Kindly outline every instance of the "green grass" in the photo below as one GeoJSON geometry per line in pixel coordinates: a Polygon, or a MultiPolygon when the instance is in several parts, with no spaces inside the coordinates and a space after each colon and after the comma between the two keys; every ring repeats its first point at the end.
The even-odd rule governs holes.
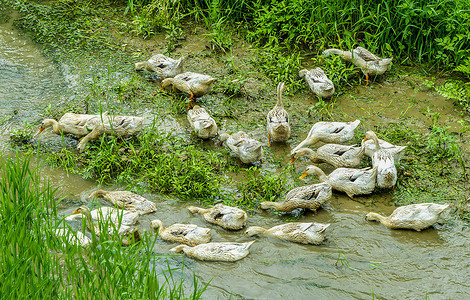
{"type": "MultiPolygon", "coordinates": [[[[104,235],[93,239],[92,245],[83,249],[78,245],[68,244],[65,239],[57,239],[52,232],[57,228],[62,227],[70,228],[63,220],[57,217],[57,200],[54,195],[55,190],[40,176],[41,172],[40,168],[30,169],[30,158],[17,156],[12,158],[2,158],[0,166],[0,223],[2,230],[0,237],[0,296],[5,299],[43,298],[54,299],[86,299],[98,296],[104,299],[113,299],[117,297],[121,299],[180,299],[186,297],[193,299],[199,299],[205,288],[200,286],[194,276],[193,290],[185,290],[182,275],[175,275],[182,271],[182,267],[174,268],[168,264],[163,266],[164,271],[160,272],[152,265],[158,263],[157,258],[165,258],[154,253],[153,247],[156,237],[145,235],[139,243],[123,249],[119,236],[113,235],[104,235]]],[[[110,224],[99,224],[103,229],[110,224]]]]}

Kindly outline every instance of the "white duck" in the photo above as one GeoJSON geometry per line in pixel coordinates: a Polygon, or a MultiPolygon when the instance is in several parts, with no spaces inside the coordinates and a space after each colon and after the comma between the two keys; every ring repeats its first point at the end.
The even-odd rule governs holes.
{"type": "Polygon", "coordinates": [[[243,243],[224,242],[218,243],[210,243],[202,244],[192,247],[185,245],[179,245],[169,250],[175,252],[179,253],[182,252],[187,255],[194,258],[205,261],[217,261],[232,262],[237,261],[245,257],[249,254],[249,247],[256,241],[249,241],[251,242],[243,243]]]}
{"type": "Polygon", "coordinates": [[[352,63],[361,69],[363,73],[366,77],[366,86],[368,83],[369,75],[382,75],[388,68],[393,58],[381,58],[373,54],[369,51],[362,47],[357,47],[351,51],[345,51],[338,49],[326,49],[322,54],[325,58],[331,54],[341,55],[343,59],[352,63]]]}
{"type": "Polygon", "coordinates": [[[95,139],[105,133],[123,137],[131,135],[141,130],[144,118],[131,116],[110,116],[106,112],[100,115],[92,115],[68,113],[64,114],[58,122],[53,119],[47,119],[43,120],[39,131],[36,135],[40,134],[45,128],[52,127],[55,134],[67,133],[72,134],[78,138],[82,138],[77,147],[80,153],[83,151],[88,141],[92,139],[95,139]]]}
{"type": "MultiPolygon", "coordinates": [[[[403,156],[405,151],[404,150],[408,147],[406,146],[397,146],[385,141],[381,139],[378,139],[379,144],[381,149],[386,150],[392,154],[395,161],[395,162],[399,162],[403,156]]],[[[370,139],[371,140],[366,140],[365,145],[365,155],[372,157],[375,151],[377,151],[374,140],[370,139]]]]}
{"type": "Polygon", "coordinates": [[[59,228],[54,231],[54,233],[58,238],[65,239],[65,242],[70,245],[79,245],[83,247],[87,247],[88,246],[92,243],[91,239],[86,236],[80,231],[72,231],[71,229],[65,228],[59,228]]]}
{"type": "MultiPolygon", "coordinates": [[[[138,217],[138,215],[127,211],[128,214],[124,214],[125,211],[119,212],[114,208],[114,211],[108,210],[103,210],[104,207],[91,211],[85,206],[81,206],[72,213],[76,214],[85,215],[88,227],[92,233],[99,237],[102,233],[101,230],[107,227],[108,234],[112,235],[117,228],[117,235],[121,238],[122,244],[126,246],[132,243],[140,240],[140,235],[137,227],[131,226],[137,222],[137,219],[132,216],[129,216],[129,214],[133,214],[138,217]]],[[[66,220],[70,220],[70,218],[66,218],[66,220]]]]}
{"type": "Polygon", "coordinates": [[[187,117],[191,127],[198,137],[203,139],[207,139],[213,137],[217,134],[217,125],[215,121],[209,114],[205,109],[197,105],[195,105],[192,109],[188,110],[187,117]]]}
{"type": "Polygon", "coordinates": [[[300,208],[309,209],[316,213],[316,210],[322,206],[325,202],[331,199],[332,195],[332,186],[327,183],[319,183],[295,188],[288,192],[283,202],[272,202],[266,201],[260,203],[260,208],[263,209],[275,208],[280,211],[285,212],[289,212],[295,209],[300,208]]]}
{"type": "Polygon", "coordinates": [[[360,147],[344,145],[334,144],[326,144],[320,147],[315,151],[311,149],[307,148],[300,148],[291,154],[291,163],[299,157],[304,156],[308,156],[311,161],[315,163],[320,163],[324,162],[332,165],[336,168],[344,167],[349,168],[353,168],[359,166],[361,162],[361,159],[365,151],[365,147],[364,142],[360,147]]]}
{"type": "Polygon", "coordinates": [[[183,64],[185,60],[184,56],[177,60],[175,60],[162,54],[157,54],[152,56],[149,60],[135,63],[135,70],[139,71],[145,69],[151,72],[156,72],[161,79],[169,78],[174,77],[178,74],[183,73],[183,64]]]}
{"type": "Polygon", "coordinates": [[[225,144],[243,163],[247,164],[251,164],[258,161],[262,162],[263,154],[262,143],[256,140],[251,138],[249,135],[242,131],[230,135],[226,133],[222,133],[219,137],[220,142],[225,142],[225,144]]]}
{"type": "Polygon", "coordinates": [[[392,153],[387,150],[381,148],[379,143],[377,137],[373,131],[368,131],[365,138],[363,142],[368,141],[366,140],[371,139],[374,141],[376,150],[372,156],[372,165],[377,168],[377,185],[382,188],[394,188],[396,184],[397,180],[397,172],[394,159],[392,153]]]}
{"type": "Polygon", "coordinates": [[[420,231],[429,227],[436,223],[440,215],[450,205],[448,204],[441,205],[433,203],[422,203],[420,204],[415,204],[398,207],[390,216],[386,217],[376,213],[371,212],[366,215],[365,219],[369,221],[379,221],[384,225],[392,229],[412,229],[418,231],[420,231]]]}
{"type": "Polygon", "coordinates": [[[360,169],[346,168],[340,168],[336,169],[327,176],[320,168],[312,165],[307,166],[300,178],[301,179],[310,174],[316,174],[321,182],[327,182],[331,185],[333,189],[344,192],[351,198],[355,195],[369,194],[373,192],[376,184],[377,171],[377,167],[360,169]]]}
{"type": "Polygon", "coordinates": [[[128,211],[136,213],[140,215],[147,214],[157,211],[157,207],[155,203],[146,199],[142,196],[129,191],[111,191],[97,190],[90,194],[89,198],[98,197],[102,197],[114,205],[117,205],[118,207],[127,209],[128,211]]]}
{"type": "Polygon", "coordinates": [[[333,82],[326,76],[324,72],[321,68],[317,67],[317,68],[310,70],[304,69],[299,71],[299,76],[304,77],[312,92],[320,98],[328,98],[332,96],[335,92],[335,88],[333,82]]]}
{"type": "Polygon", "coordinates": [[[109,220],[116,225],[120,224],[128,226],[134,225],[138,222],[139,214],[120,209],[117,209],[113,207],[102,207],[95,209],[91,211],[85,206],[81,206],[74,211],[73,215],[68,216],[64,219],[68,221],[77,220],[81,220],[82,215],[91,216],[92,220],[100,222],[105,222],[109,220]]]}
{"type": "Polygon", "coordinates": [[[273,228],[268,229],[258,226],[252,226],[246,229],[245,235],[252,236],[261,234],[268,235],[275,237],[279,239],[297,243],[306,244],[319,244],[323,242],[325,238],[325,233],[326,229],[331,225],[329,224],[311,223],[306,223],[294,222],[271,227],[273,228]]]}
{"type": "Polygon", "coordinates": [[[222,204],[219,204],[207,209],[191,206],[187,208],[192,214],[197,213],[202,215],[207,222],[218,225],[226,229],[234,230],[238,230],[242,228],[246,225],[247,217],[246,212],[236,207],[227,206],[222,204]]]}
{"type": "Polygon", "coordinates": [[[211,238],[211,232],[209,228],[202,227],[192,224],[174,224],[168,227],[164,227],[163,222],[160,220],[156,219],[150,222],[150,227],[153,229],[158,230],[158,235],[164,240],[185,244],[190,245],[204,244],[210,242],[211,238]]]}
{"type": "Polygon", "coordinates": [[[268,146],[270,146],[271,140],[278,142],[283,142],[287,141],[290,137],[291,132],[289,122],[289,117],[287,112],[284,108],[282,101],[282,91],[285,86],[284,82],[279,82],[277,89],[277,102],[273,109],[267,114],[267,124],[268,142],[268,146]]]}
{"type": "Polygon", "coordinates": [[[356,120],[353,122],[318,122],[314,124],[308,134],[307,138],[303,141],[291,151],[291,154],[295,153],[298,149],[311,145],[315,144],[320,141],[324,143],[328,143],[343,144],[351,141],[354,137],[354,131],[360,123],[360,120],[356,120]]]}
{"type": "Polygon", "coordinates": [[[98,138],[105,133],[111,135],[115,136],[124,137],[130,136],[135,134],[141,130],[143,126],[143,118],[141,117],[130,116],[108,115],[103,114],[99,119],[100,123],[96,126],[93,129],[89,134],[82,138],[77,147],[79,152],[83,152],[84,149],[89,140],[98,138]]]}
{"type": "Polygon", "coordinates": [[[213,83],[216,79],[208,75],[190,72],[186,72],[177,75],[173,78],[167,78],[162,81],[162,88],[165,88],[171,85],[174,91],[180,91],[186,93],[190,95],[190,100],[196,97],[200,97],[210,92],[213,83]]]}

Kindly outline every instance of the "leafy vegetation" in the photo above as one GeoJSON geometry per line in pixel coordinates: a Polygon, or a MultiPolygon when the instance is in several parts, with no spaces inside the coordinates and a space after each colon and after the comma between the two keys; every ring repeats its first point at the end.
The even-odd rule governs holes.
{"type": "MultiPolygon", "coordinates": [[[[39,298],[67,299],[74,298],[94,298],[97,294],[104,298],[137,299],[180,299],[189,295],[183,286],[183,278],[174,275],[175,269],[166,262],[161,273],[151,265],[165,263],[164,257],[156,255],[153,249],[155,238],[147,235],[138,243],[123,249],[121,239],[115,229],[114,234],[94,237],[91,245],[84,249],[78,244],[71,243],[68,237],[60,238],[55,235],[56,228],[65,228],[75,237],[74,229],[57,216],[57,202],[54,196],[55,190],[46,182],[41,181],[39,168],[30,170],[30,157],[22,158],[18,155],[14,158],[2,158],[0,166],[0,224],[3,230],[0,236],[0,279],[2,283],[0,287],[0,295],[4,298],[16,299],[29,297],[34,299],[39,298]]],[[[188,297],[199,300],[206,287],[200,287],[195,277],[193,290],[188,297]]],[[[100,223],[103,229],[108,225],[100,223]]]]}

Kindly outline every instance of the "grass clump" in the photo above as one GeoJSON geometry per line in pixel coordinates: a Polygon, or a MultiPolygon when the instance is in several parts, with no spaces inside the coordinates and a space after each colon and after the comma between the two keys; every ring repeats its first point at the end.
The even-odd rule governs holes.
{"type": "Polygon", "coordinates": [[[188,292],[182,277],[174,275],[182,268],[172,268],[167,264],[162,266],[163,272],[151,265],[162,262],[154,261],[157,257],[153,251],[154,239],[145,235],[140,243],[123,249],[119,237],[107,235],[93,238],[93,243],[85,249],[78,245],[68,243],[66,238],[58,240],[53,232],[59,227],[64,227],[73,232],[70,226],[57,216],[57,203],[54,195],[55,191],[48,183],[41,180],[40,168],[30,169],[30,157],[20,158],[18,154],[15,158],[2,158],[0,166],[0,224],[3,229],[0,238],[0,295],[6,299],[33,298],[63,299],[80,298],[93,298],[99,295],[103,298],[138,299],[179,299],[190,293],[191,299],[199,299],[205,288],[201,288],[194,278],[192,290],[188,292]]]}
{"type": "Polygon", "coordinates": [[[244,178],[237,183],[237,187],[238,191],[241,196],[233,202],[238,206],[246,207],[251,210],[258,206],[260,202],[267,201],[275,201],[285,194],[291,186],[287,183],[290,177],[288,174],[289,170],[286,169],[278,173],[264,173],[254,166],[244,171],[244,178]]]}
{"type": "Polygon", "coordinates": [[[202,151],[198,149],[204,145],[193,145],[171,134],[161,134],[157,132],[154,126],[150,126],[138,136],[128,140],[119,140],[113,137],[104,136],[94,142],[89,143],[84,154],[80,155],[74,154],[65,148],[57,154],[47,154],[48,161],[57,166],[62,166],[67,169],[81,174],[86,178],[93,179],[101,183],[112,183],[116,181],[131,185],[139,184],[143,188],[155,192],[173,195],[177,195],[181,200],[196,200],[212,202],[220,196],[221,184],[225,181],[221,175],[223,171],[229,169],[230,165],[224,152],[217,152],[207,148],[202,151]]]}

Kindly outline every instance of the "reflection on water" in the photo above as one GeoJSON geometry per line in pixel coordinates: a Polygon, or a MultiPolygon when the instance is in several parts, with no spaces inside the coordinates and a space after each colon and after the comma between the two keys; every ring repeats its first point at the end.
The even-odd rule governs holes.
{"type": "MultiPolygon", "coordinates": [[[[219,298],[268,299],[373,299],[372,295],[377,298],[394,299],[424,299],[426,295],[432,299],[465,299],[470,293],[470,281],[467,270],[470,265],[470,231],[460,224],[446,225],[420,232],[391,230],[378,223],[364,221],[364,217],[369,210],[390,214],[394,208],[388,193],[376,194],[351,200],[344,195],[335,193],[329,204],[314,216],[311,212],[306,213],[300,221],[309,222],[332,223],[327,230],[327,239],[323,245],[315,246],[293,244],[267,237],[259,237],[250,249],[251,254],[243,260],[233,263],[206,263],[186,258],[184,264],[195,272],[202,283],[211,283],[203,298],[210,299],[219,298]]],[[[11,116],[9,121],[0,123],[0,149],[4,149],[9,131],[22,126],[23,122],[38,122],[42,110],[50,103],[54,103],[63,90],[68,88],[55,66],[40,54],[40,49],[15,31],[10,24],[1,24],[0,29],[0,118],[11,116]]],[[[186,207],[190,204],[154,194],[145,196],[158,204],[158,211],[150,215],[142,216],[140,220],[141,231],[150,231],[149,224],[152,219],[159,218],[167,225],[175,223],[190,223],[212,228],[213,241],[233,241],[244,242],[254,239],[243,236],[243,231],[230,232],[204,222],[200,216],[190,214],[186,207]]],[[[82,179],[78,176],[66,174],[62,171],[44,168],[43,175],[50,179],[51,186],[58,187],[57,197],[64,197],[60,205],[62,215],[70,214],[76,207],[85,202],[89,203],[88,195],[97,188],[96,184],[82,179]]],[[[283,219],[269,211],[261,211],[249,217],[248,226],[256,225],[268,228],[280,224],[283,219]]],[[[366,109],[359,107],[354,100],[344,100],[344,109],[370,111],[369,117],[401,112],[397,110],[384,110],[377,97],[366,109]]],[[[174,244],[157,239],[154,251],[167,255],[174,244]]],[[[285,157],[282,164],[286,164],[288,149],[283,145],[272,147],[278,157],[285,157]]],[[[183,131],[177,120],[168,119],[167,127],[183,131]]],[[[416,109],[420,115],[419,101],[414,101],[410,109],[416,109]]],[[[404,91],[405,87],[390,86],[389,90],[404,91]]],[[[174,264],[181,264],[183,257],[172,258],[174,264]]],[[[264,128],[258,130],[260,141],[264,136],[264,128]]],[[[99,200],[100,205],[110,205],[103,200],[99,200]]],[[[452,112],[441,109],[442,114],[452,112]]],[[[190,281],[192,274],[185,274],[190,281]]],[[[424,95],[412,96],[421,99],[424,95]]],[[[305,167],[299,163],[299,170],[305,167]]],[[[363,99],[362,104],[367,103],[367,99],[363,99]]]]}

